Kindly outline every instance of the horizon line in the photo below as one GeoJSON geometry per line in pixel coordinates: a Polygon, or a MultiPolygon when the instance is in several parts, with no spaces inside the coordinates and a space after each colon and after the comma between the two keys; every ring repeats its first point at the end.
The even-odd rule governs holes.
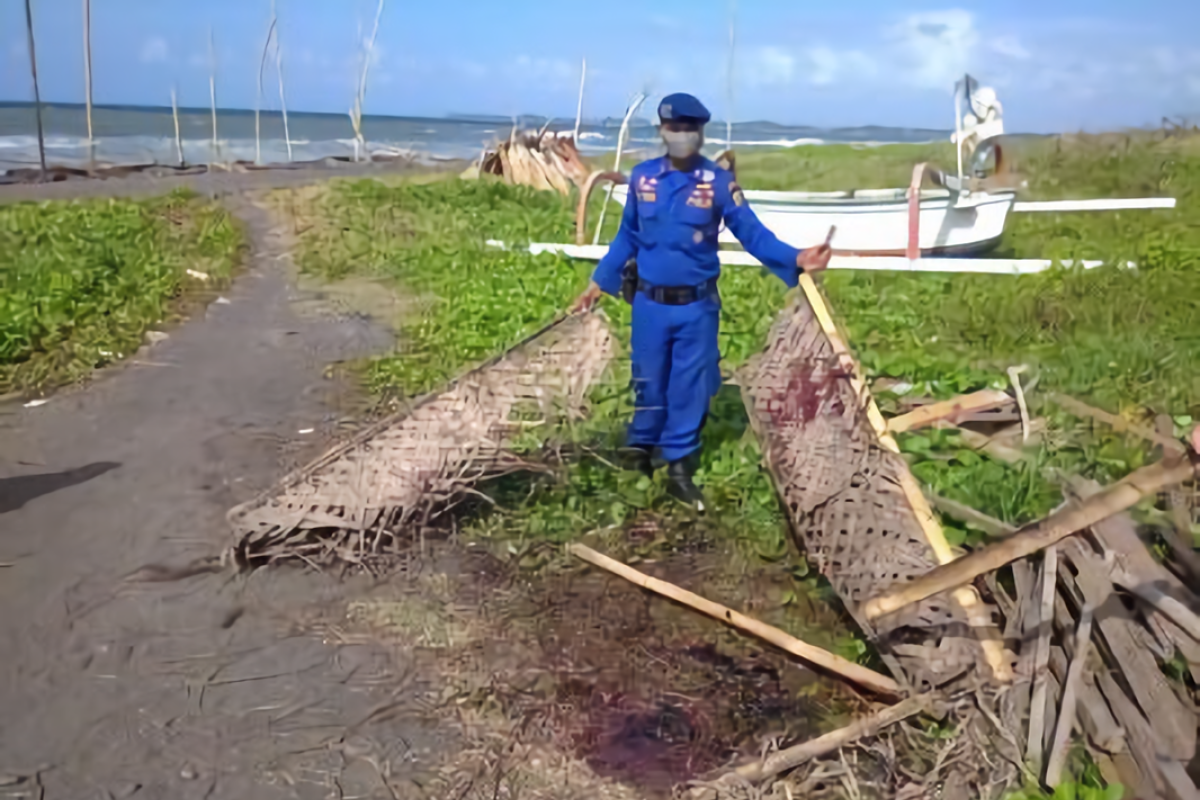
{"type": "MultiPolygon", "coordinates": [[[[545,122],[562,120],[573,124],[574,118],[547,116],[542,114],[524,113],[515,116],[448,112],[440,116],[410,115],[375,113],[362,115],[364,119],[450,121],[490,123],[511,123],[515,121],[529,119],[545,122]]],[[[951,132],[949,128],[908,127],[867,123],[824,127],[807,124],[787,124],[765,119],[732,121],[733,126],[756,125],[771,125],[783,128],[829,131],[876,128],[945,134],[951,132]]],[[[139,105],[123,103],[93,103],[91,108],[118,111],[149,111],[172,112],[171,105],[139,105]]],[[[40,105],[44,108],[55,108],[85,110],[87,103],[43,100],[40,105]]],[[[289,116],[330,117],[344,118],[344,113],[320,111],[288,110],[289,116]]],[[[36,102],[25,100],[0,100],[0,108],[36,108],[36,102]]],[[[231,107],[217,107],[217,113],[231,115],[252,115],[256,113],[254,109],[231,107]]],[[[580,123],[596,125],[621,120],[620,116],[608,116],[601,118],[583,118],[580,123]]],[[[212,107],[178,106],[178,112],[212,114],[212,107]]],[[[653,120],[643,117],[633,117],[631,125],[655,126],[653,120]]],[[[282,116],[280,109],[260,109],[258,113],[282,116]]],[[[708,125],[724,125],[727,121],[714,119],[708,125]]]]}

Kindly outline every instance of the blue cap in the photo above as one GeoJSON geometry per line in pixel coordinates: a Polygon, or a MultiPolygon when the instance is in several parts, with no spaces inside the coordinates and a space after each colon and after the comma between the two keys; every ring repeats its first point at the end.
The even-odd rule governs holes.
{"type": "Polygon", "coordinates": [[[661,122],[676,121],[698,122],[705,125],[711,120],[711,115],[707,108],[694,96],[684,93],[674,93],[663,98],[658,109],[659,118],[661,122]]]}

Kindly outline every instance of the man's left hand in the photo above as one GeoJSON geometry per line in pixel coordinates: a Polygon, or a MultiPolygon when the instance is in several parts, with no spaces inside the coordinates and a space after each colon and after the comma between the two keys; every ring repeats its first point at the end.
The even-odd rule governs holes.
{"type": "Polygon", "coordinates": [[[824,243],[801,251],[797,259],[797,266],[803,271],[810,274],[821,271],[827,268],[833,251],[829,245],[824,243]]]}

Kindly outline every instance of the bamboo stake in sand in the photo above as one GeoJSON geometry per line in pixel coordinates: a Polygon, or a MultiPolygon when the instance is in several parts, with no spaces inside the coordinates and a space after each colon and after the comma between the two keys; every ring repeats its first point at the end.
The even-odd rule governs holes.
{"type": "Polygon", "coordinates": [[[209,38],[210,82],[210,101],[212,132],[212,158],[214,163],[219,162],[219,151],[218,124],[215,85],[216,59],[214,33],[210,25],[209,38]]]}
{"type": "Polygon", "coordinates": [[[181,133],[177,102],[176,91],[174,87],[171,90],[171,97],[173,116],[175,135],[175,141],[179,167],[184,167],[184,156],[181,137],[181,133]]]}
{"type": "MultiPolygon", "coordinates": [[[[820,291],[810,275],[802,272],[799,277],[799,283],[812,309],[844,372],[850,376],[851,385],[860,401],[865,401],[867,417],[881,445],[894,453],[899,453],[899,449],[861,374],[859,366],[841,337],[820,291]]],[[[966,613],[970,625],[975,631],[995,679],[1006,683],[1012,680],[1011,664],[1004,651],[1002,639],[992,623],[990,615],[972,586],[955,590],[953,597],[966,613]]],[[[940,564],[945,565],[953,561],[955,557],[922,491],[909,471],[905,468],[899,474],[901,487],[929,545],[940,564]]]]}
{"type": "Polygon", "coordinates": [[[273,38],[277,21],[272,7],[272,17],[260,61],[260,68],[258,72],[258,85],[255,113],[255,137],[256,141],[255,164],[261,163],[261,126],[260,121],[263,90],[263,76],[269,48],[273,38]]]}
{"type": "Polygon", "coordinates": [[[748,781],[761,781],[833,752],[860,739],[878,734],[881,730],[906,719],[929,710],[938,698],[938,693],[926,693],[909,698],[862,719],[812,740],[775,753],[763,761],[745,765],[734,770],[732,775],[748,781]]]}
{"type": "Polygon", "coordinates": [[[900,686],[892,679],[795,638],[785,632],[662,580],[649,576],[576,542],[569,546],[568,551],[582,560],[613,573],[634,584],[676,601],[732,626],[752,634],[796,656],[883,695],[898,697],[901,693],[900,686]]]}
{"type": "Polygon", "coordinates": [[[44,134],[42,116],[42,106],[40,98],[40,90],[38,78],[32,15],[30,0],[25,0],[25,11],[29,56],[34,95],[40,165],[43,180],[45,179],[47,168],[45,154],[44,134]]]}
{"type": "Polygon", "coordinates": [[[91,34],[90,17],[90,0],[83,0],[83,25],[86,117],[88,136],[89,166],[94,165],[95,153],[92,108],[93,93],[92,86],[91,34]]]}
{"type": "Polygon", "coordinates": [[[578,146],[580,132],[584,92],[587,68],[586,63],[586,57],[582,62],[581,77],[577,108],[577,113],[573,135],[573,139],[578,146]]]}
{"type": "Polygon", "coordinates": [[[355,161],[359,159],[360,150],[365,153],[366,147],[365,138],[362,131],[362,116],[364,104],[368,72],[379,28],[381,18],[384,8],[385,0],[380,0],[374,22],[373,29],[364,54],[363,66],[357,91],[354,106],[350,113],[351,119],[355,134],[355,161]]]}
{"type": "Polygon", "coordinates": [[[951,563],[946,563],[899,588],[871,599],[862,608],[867,619],[875,619],[942,592],[967,585],[980,576],[994,571],[1014,561],[1044,549],[1061,540],[1131,507],[1144,497],[1193,478],[1197,469],[1189,459],[1180,464],[1168,466],[1160,462],[1139,469],[1080,503],[1069,505],[1039,522],[1025,528],[1006,540],[987,546],[951,563]]]}
{"type": "Polygon", "coordinates": [[[290,163],[293,159],[293,155],[292,144],[290,140],[290,136],[285,96],[284,80],[282,62],[282,45],[277,41],[276,46],[276,55],[279,90],[284,131],[288,160],[290,163]]]}

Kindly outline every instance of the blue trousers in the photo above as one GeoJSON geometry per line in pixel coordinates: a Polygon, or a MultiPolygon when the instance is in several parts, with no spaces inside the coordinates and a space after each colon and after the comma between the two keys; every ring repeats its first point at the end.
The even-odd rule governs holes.
{"type": "Polygon", "coordinates": [[[631,353],[635,411],[627,436],[628,445],[660,449],[663,458],[669,462],[681,459],[700,449],[700,433],[712,397],[719,391],[721,383],[718,341],[720,302],[716,297],[681,306],[659,305],[640,292],[634,298],[632,312],[631,353]]]}

